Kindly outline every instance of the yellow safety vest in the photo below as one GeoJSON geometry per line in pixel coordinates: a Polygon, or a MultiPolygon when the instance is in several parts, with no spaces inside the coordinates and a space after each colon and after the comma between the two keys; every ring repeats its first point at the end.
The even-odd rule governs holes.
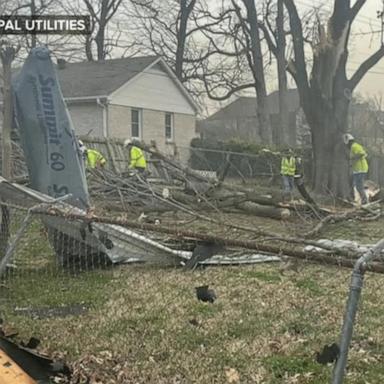
{"type": "Polygon", "coordinates": [[[92,168],[92,169],[97,167],[98,166],[104,166],[106,162],[106,160],[102,154],[96,150],[92,149],[87,149],[87,153],[86,162],[87,167],[92,168]]]}
{"type": "Polygon", "coordinates": [[[146,169],[147,163],[146,165],[146,160],[142,150],[136,146],[132,146],[131,150],[130,151],[130,161],[129,168],[141,168],[146,169]]]}
{"type": "Polygon", "coordinates": [[[368,171],[368,163],[366,158],[367,154],[363,146],[355,142],[354,142],[351,147],[350,152],[350,156],[352,164],[352,169],[353,173],[367,173],[368,171]],[[354,159],[355,154],[356,155],[362,155],[362,156],[356,159],[354,159]]]}
{"type": "Polygon", "coordinates": [[[288,158],[287,157],[283,157],[281,163],[281,174],[285,176],[293,176],[295,175],[296,165],[295,159],[293,156],[288,158]]]}

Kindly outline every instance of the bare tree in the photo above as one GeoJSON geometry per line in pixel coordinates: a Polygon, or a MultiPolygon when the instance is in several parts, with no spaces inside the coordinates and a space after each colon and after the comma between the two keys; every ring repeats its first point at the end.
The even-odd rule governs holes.
{"type": "Polygon", "coordinates": [[[142,51],[154,53],[162,57],[170,64],[179,80],[185,82],[193,77],[191,74],[196,70],[195,65],[199,63],[201,50],[195,45],[194,35],[203,27],[198,23],[206,17],[205,9],[206,5],[204,0],[172,0],[166,3],[160,0],[130,0],[126,8],[126,12],[129,18],[136,27],[138,31],[141,31],[137,44],[142,47],[142,51]]]}
{"type": "MultiPolygon", "coordinates": [[[[276,130],[275,144],[296,146],[296,137],[290,129],[290,119],[288,95],[287,58],[288,52],[288,42],[292,45],[291,38],[287,43],[287,37],[291,34],[289,29],[288,18],[286,14],[283,0],[267,0],[265,4],[263,15],[263,19],[259,21],[259,26],[263,33],[263,36],[268,46],[270,53],[274,56],[277,66],[278,89],[279,97],[279,129],[276,130]]],[[[303,40],[309,43],[313,32],[313,22],[320,19],[320,8],[315,8],[305,12],[301,17],[302,24],[306,26],[304,32],[303,40]]]]}
{"type": "Polygon", "coordinates": [[[314,155],[314,169],[315,173],[314,186],[317,191],[329,191],[340,196],[348,196],[347,169],[347,163],[342,141],[342,135],[348,128],[348,111],[352,93],[363,77],[384,55],[384,46],[381,44],[375,53],[364,61],[351,77],[347,77],[348,47],[350,36],[351,26],[366,0],[356,0],[352,6],[350,0],[335,0],[332,14],[328,21],[327,30],[322,23],[318,23],[318,30],[317,41],[313,41],[313,48],[311,76],[308,75],[303,27],[294,0],[283,0],[289,15],[289,19],[292,36],[294,56],[287,66],[297,85],[302,107],[311,130],[314,155]]]}
{"type": "Polygon", "coordinates": [[[113,17],[121,4],[123,0],[100,0],[96,1],[88,0],[83,0],[92,18],[92,23],[95,29],[96,29],[94,38],[89,38],[87,41],[88,45],[86,45],[86,52],[88,60],[93,60],[92,50],[89,45],[94,41],[96,45],[97,60],[103,60],[106,58],[107,52],[105,48],[106,38],[106,27],[113,17]]]}
{"type": "Polygon", "coordinates": [[[171,0],[166,2],[161,0],[129,0],[125,7],[125,20],[129,27],[132,35],[136,36],[135,47],[141,54],[154,54],[163,57],[174,71],[178,78],[187,88],[204,110],[207,104],[207,93],[201,85],[203,77],[207,76],[211,79],[219,77],[218,73],[232,73],[233,66],[231,63],[231,69],[224,63],[225,59],[216,55],[217,51],[210,39],[205,36],[210,30],[222,23],[227,14],[216,14],[209,9],[217,5],[205,0],[171,0]]]}
{"type": "MultiPolygon", "coordinates": [[[[39,16],[52,13],[55,14],[59,10],[60,6],[60,2],[57,0],[20,0],[23,5],[23,9],[25,9],[32,16],[39,16]]],[[[48,45],[48,41],[50,46],[54,47],[58,47],[67,44],[69,40],[67,36],[53,37],[53,35],[47,36],[40,35],[40,39],[37,34],[25,35],[25,40],[22,45],[27,52],[38,45],[43,44],[48,45]]],[[[23,11],[23,15],[27,12],[23,11]]]]}
{"type": "Polygon", "coordinates": [[[105,60],[117,44],[118,38],[121,37],[121,32],[117,31],[114,33],[110,32],[108,28],[113,29],[117,26],[113,22],[113,18],[117,15],[123,0],[69,0],[61,2],[61,7],[63,11],[69,14],[90,14],[90,24],[91,34],[78,37],[77,40],[84,51],[85,56],[88,61],[99,60],[105,60]]]}
{"type": "Polygon", "coordinates": [[[242,27],[247,44],[247,50],[246,55],[248,62],[254,81],[256,93],[257,113],[260,130],[260,136],[265,144],[272,144],[272,132],[268,107],[267,102],[267,95],[264,72],[264,63],[261,45],[260,31],[259,30],[257,9],[254,0],[242,0],[243,3],[246,9],[246,16],[242,15],[240,7],[235,0],[231,0],[242,27]]]}
{"type": "Polygon", "coordinates": [[[204,28],[202,31],[212,46],[207,54],[209,64],[205,66],[205,70],[200,77],[210,98],[214,100],[224,100],[245,89],[254,89],[256,94],[256,109],[260,136],[264,144],[272,144],[272,132],[267,97],[265,74],[265,60],[263,51],[258,18],[258,13],[254,0],[232,0],[228,2],[222,1],[222,7],[216,18],[222,18],[221,22],[211,27],[204,28]],[[218,68],[222,67],[224,62],[224,71],[218,71],[218,68]]]}
{"type": "Polygon", "coordinates": [[[196,0],[180,0],[179,22],[177,29],[177,44],[175,62],[175,70],[176,76],[180,79],[182,79],[184,59],[185,46],[187,37],[187,25],[192,11],[196,3],[196,0]]]}

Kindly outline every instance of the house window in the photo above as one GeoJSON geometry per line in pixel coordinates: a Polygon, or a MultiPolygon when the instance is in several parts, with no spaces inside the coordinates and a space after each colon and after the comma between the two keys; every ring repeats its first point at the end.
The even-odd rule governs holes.
{"type": "Polygon", "coordinates": [[[165,135],[166,141],[173,141],[174,137],[173,115],[172,113],[171,113],[165,113],[165,135]]]}
{"type": "Polygon", "coordinates": [[[140,139],[141,138],[142,130],[142,125],[141,127],[142,121],[142,111],[139,109],[131,109],[131,137],[140,139]]]}

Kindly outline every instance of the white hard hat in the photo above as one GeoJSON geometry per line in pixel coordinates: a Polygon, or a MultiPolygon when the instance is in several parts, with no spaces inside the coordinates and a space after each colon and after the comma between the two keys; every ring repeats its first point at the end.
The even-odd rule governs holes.
{"type": "Polygon", "coordinates": [[[124,142],[124,147],[126,147],[131,144],[132,144],[132,140],[130,139],[126,139],[124,142]]]}
{"type": "Polygon", "coordinates": [[[83,152],[87,149],[83,142],[80,140],[78,140],[79,148],[81,152],[83,152]]]}
{"type": "Polygon", "coordinates": [[[343,135],[343,140],[346,145],[352,140],[354,140],[354,139],[353,135],[352,135],[348,133],[343,135]]]}

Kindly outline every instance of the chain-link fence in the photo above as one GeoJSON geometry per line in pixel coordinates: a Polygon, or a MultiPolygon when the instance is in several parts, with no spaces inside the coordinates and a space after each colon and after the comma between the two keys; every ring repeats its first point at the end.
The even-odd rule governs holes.
{"type": "MultiPolygon", "coordinates": [[[[278,150],[272,151],[265,148],[259,148],[255,153],[251,152],[212,148],[199,146],[177,147],[172,146],[172,151],[167,152],[167,158],[196,170],[202,171],[204,175],[238,180],[243,183],[252,182],[271,183],[280,186],[281,154],[278,150]]],[[[90,138],[85,137],[84,140],[90,148],[94,148],[100,151],[107,159],[107,168],[114,172],[121,173],[127,172],[128,166],[128,153],[121,140],[113,140],[90,138]]],[[[384,184],[383,173],[380,171],[384,165],[384,157],[377,154],[370,154],[369,159],[370,168],[368,178],[379,186],[384,184]]],[[[313,172],[313,160],[311,148],[296,149],[297,154],[302,160],[302,169],[307,185],[311,185],[313,172]]],[[[151,176],[157,178],[166,178],[162,159],[147,153],[148,165],[151,176]]]]}
{"type": "Polygon", "coordinates": [[[24,207],[3,203],[1,207],[2,217],[0,229],[1,233],[1,242],[2,258],[0,262],[1,284],[1,299],[6,302],[5,308],[12,311],[21,312],[29,312],[44,310],[44,307],[56,301],[55,306],[60,306],[60,287],[72,279],[83,279],[82,273],[104,273],[112,263],[104,253],[91,246],[89,242],[81,239],[82,229],[87,224],[68,218],[63,221],[55,221],[24,207]],[[79,236],[74,237],[70,235],[74,228],[80,228],[79,236]]]}

